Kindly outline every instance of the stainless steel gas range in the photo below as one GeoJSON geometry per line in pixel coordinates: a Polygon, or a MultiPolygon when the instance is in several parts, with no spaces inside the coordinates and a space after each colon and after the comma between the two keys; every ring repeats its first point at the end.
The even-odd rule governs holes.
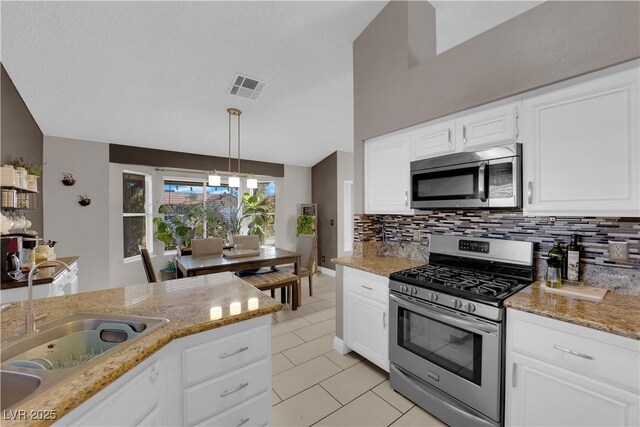
{"type": "Polygon", "coordinates": [[[533,243],[454,236],[433,235],[430,240],[429,264],[390,275],[390,378],[393,388],[442,420],[453,426],[503,426],[505,310],[503,306],[504,300],[533,282],[533,243]]]}

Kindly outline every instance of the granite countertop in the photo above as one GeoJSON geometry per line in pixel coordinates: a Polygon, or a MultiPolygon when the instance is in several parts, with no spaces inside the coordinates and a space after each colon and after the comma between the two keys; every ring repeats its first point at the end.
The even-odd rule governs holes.
{"type": "Polygon", "coordinates": [[[373,256],[356,257],[352,256],[333,258],[331,262],[387,277],[394,272],[426,264],[426,261],[416,260],[404,258],[373,256]]]}
{"type": "MultiPolygon", "coordinates": [[[[61,381],[39,395],[25,401],[11,409],[30,411],[55,410],[58,420],[174,339],[183,337],[282,310],[282,305],[231,273],[219,273],[210,275],[90,292],[34,300],[35,313],[47,313],[46,322],[76,312],[83,312],[168,318],[169,322],[141,337],[132,345],[120,347],[96,364],[88,367],[77,374],[61,381]],[[211,319],[210,309],[217,306],[222,308],[222,318],[215,320],[211,319]],[[231,302],[241,302],[241,314],[229,315],[231,302]],[[258,309],[248,310],[248,298],[258,298],[258,309]]],[[[21,303],[14,303],[1,313],[0,331],[4,336],[24,328],[24,317],[21,303]]],[[[53,421],[32,421],[29,425],[49,425],[53,421]]],[[[3,420],[3,425],[24,424],[17,421],[3,420]]]]}
{"type": "MultiPolygon", "coordinates": [[[[51,263],[50,266],[45,265],[38,268],[37,273],[34,273],[34,285],[47,284],[52,282],[66,270],[62,265],[55,263],[51,263]]],[[[21,287],[26,287],[28,284],[28,271],[21,280],[13,281],[2,281],[1,286],[0,284],[2,290],[7,289],[11,289],[21,287]]],[[[79,256],[74,256],[70,257],[60,257],[56,259],[69,265],[70,265],[78,260],[79,256]]]]}
{"type": "Polygon", "coordinates": [[[506,306],[515,309],[603,331],[622,336],[640,340],[640,296],[629,295],[608,291],[602,302],[596,302],[578,299],[559,294],[545,293],[540,286],[540,281],[533,284],[504,301],[506,306]]]}

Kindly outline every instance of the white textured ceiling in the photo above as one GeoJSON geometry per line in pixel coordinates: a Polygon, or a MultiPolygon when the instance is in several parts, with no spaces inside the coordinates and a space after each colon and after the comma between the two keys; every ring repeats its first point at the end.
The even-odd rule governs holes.
{"type": "Polygon", "coordinates": [[[310,166],[336,150],[352,151],[353,123],[352,42],[387,3],[382,1],[254,2],[6,2],[2,1],[1,60],[44,134],[96,141],[223,156],[227,155],[227,106],[242,109],[242,158],[310,166]],[[257,102],[226,94],[237,71],[269,82],[257,102]]]}

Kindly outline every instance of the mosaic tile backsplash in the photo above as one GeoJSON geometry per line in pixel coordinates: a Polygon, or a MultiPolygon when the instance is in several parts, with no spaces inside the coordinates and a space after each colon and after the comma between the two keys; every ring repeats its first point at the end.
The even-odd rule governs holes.
{"type": "Polygon", "coordinates": [[[530,217],[517,212],[473,211],[427,212],[419,215],[355,215],[354,220],[354,255],[373,254],[384,256],[393,256],[428,260],[430,234],[447,234],[534,242],[534,255],[538,277],[543,278],[546,266],[545,259],[555,240],[560,239],[566,248],[572,234],[578,234],[581,248],[581,280],[591,286],[600,286],[631,294],[640,294],[640,218],[568,217],[530,217]],[[609,261],[608,243],[613,240],[629,242],[629,260],[625,262],[609,261]]]}

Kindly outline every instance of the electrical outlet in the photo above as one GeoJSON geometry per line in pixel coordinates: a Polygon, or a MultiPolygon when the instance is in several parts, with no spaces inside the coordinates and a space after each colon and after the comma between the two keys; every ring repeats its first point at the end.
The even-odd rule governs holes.
{"type": "Polygon", "coordinates": [[[419,230],[413,230],[413,241],[416,242],[420,242],[422,238],[422,230],[417,229],[419,230]]]}
{"type": "Polygon", "coordinates": [[[629,257],[628,242],[614,241],[609,241],[609,260],[614,261],[628,261],[629,257]]]}
{"type": "Polygon", "coordinates": [[[321,258],[321,262],[325,262],[325,256],[322,256],[321,258]]]}

